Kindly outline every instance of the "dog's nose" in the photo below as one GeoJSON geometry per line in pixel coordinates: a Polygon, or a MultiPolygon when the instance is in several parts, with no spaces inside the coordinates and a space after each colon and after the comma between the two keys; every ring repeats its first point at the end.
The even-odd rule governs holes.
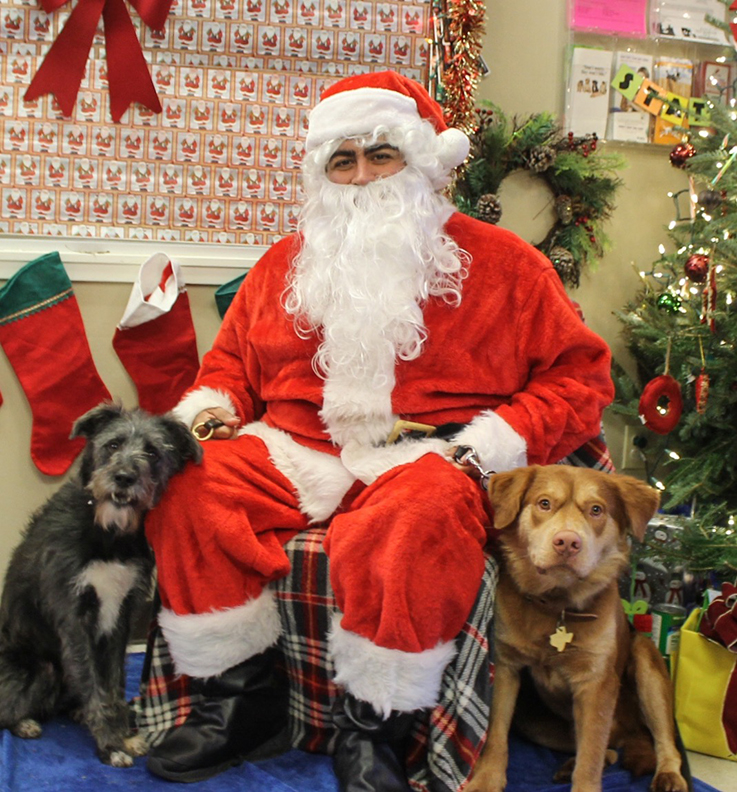
{"type": "Polygon", "coordinates": [[[120,471],[114,474],[114,480],[116,484],[121,487],[128,487],[135,483],[136,479],[135,475],[133,473],[120,471]]]}
{"type": "Polygon", "coordinates": [[[555,550],[559,555],[568,557],[576,555],[580,550],[582,545],[581,538],[575,531],[559,531],[553,538],[552,543],[555,550]]]}

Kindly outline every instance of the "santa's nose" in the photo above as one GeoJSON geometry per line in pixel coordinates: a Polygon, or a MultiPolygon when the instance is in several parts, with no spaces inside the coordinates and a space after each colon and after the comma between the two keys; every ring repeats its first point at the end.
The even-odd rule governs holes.
{"type": "Polygon", "coordinates": [[[582,544],[580,536],[575,531],[560,531],[554,535],[552,542],[553,547],[558,554],[566,557],[570,557],[576,555],[580,551],[582,544]]]}
{"type": "Polygon", "coordinates": [[[354,174],[351,183],[358,186],[362,186],[367,184],[374,180],[375,174],[369,161],[365,158],[361,156],[357,156],[354,174]]]}

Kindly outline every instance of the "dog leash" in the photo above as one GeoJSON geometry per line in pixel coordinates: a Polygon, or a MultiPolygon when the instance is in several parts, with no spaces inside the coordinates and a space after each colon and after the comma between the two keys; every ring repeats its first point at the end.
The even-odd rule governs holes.
{"type": "Polygon", "coordinates": [[[456,448],[453,454],[453,461],[462,466],[470,466],[476,471],[480,485],[486,491],[488,487],[491,476],[494,475],[495,471],[485,469],[481,463],[476,450],[471,446],[467,446],[461,445],[456,448]]]}
{"type": "Polygon", "coordinates": [[[206,421],[201,422],[192,427],[191,432],[199,442],[204,442],[210,439],[213,435],[216,429],[224,425],[224,422],[216,418],[211,418],[206,421]]]}

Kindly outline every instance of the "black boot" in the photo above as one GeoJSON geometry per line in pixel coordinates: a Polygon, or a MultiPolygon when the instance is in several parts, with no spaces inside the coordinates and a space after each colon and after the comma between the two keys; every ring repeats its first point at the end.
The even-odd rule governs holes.
{"type": "Polygon", "coordinates": [[[339,730],[335,745],[334,768],[342,792],[408,792],[409,788],[405,768],[406,741],[415,716],[414,712],[392,712],[388,719],[383,719],[368,702],[359,700],[347,693],[336,701],[333,714],[335,723],[339,730]]]}
{"type": "Polygon", "coordinates": [[[193,782],[205,780],[239,763],[266,743],[280,736],[286,737],[288,695],[287,681],[275,679],[273,651],[268,651],[249,659],[216,677],[192,680],[192,693],[202,694],[203,699],[194,705],[185,722],[166,736],[160,744],[151,749],[146,767],[155,775],[172,781],[193,782]]]}

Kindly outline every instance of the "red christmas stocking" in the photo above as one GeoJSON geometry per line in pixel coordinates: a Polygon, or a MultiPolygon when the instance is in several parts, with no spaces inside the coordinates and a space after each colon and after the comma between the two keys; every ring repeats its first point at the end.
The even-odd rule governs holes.
{"type": "Polygon", "coordinates": [[[28,263],[11,278],[0,291],[0,343],[16,373],[31,407],[33,418],[31,457],[40,471],[48,475],[61,475],[67,470],[84,445],[84,439],[69,440],[74,421],[89,409],[111,398],[95,367],[72,286],[58,253],[53,252],[28,263]]]}
{"type": "Polygon", "coordinates": [[[113,341],[113,347],[136,386],[140,407],[154,414],[164,413],[175,406],[184,392],[194,382],[199,366],[199,361],[189,302],[179,265],[161,253],[157,253],[142,265],[122,319],[116,330],[113,341]]]}

